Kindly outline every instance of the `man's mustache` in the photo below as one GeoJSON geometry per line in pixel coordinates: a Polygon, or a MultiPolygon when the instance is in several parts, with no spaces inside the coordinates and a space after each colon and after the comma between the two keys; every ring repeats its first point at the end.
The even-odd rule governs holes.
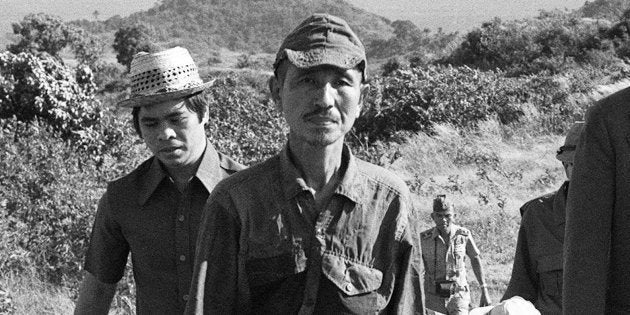
{"type": "Polygon", "coordinates": [[[326,118],[337,119],[328,114],[328,113],[332,107],[333,106],[330,106],[326,107],[321,107],[308,113],[304,115],[303,114],[303,119],[306,120],[317,116],[328,117],[326,118]]]}

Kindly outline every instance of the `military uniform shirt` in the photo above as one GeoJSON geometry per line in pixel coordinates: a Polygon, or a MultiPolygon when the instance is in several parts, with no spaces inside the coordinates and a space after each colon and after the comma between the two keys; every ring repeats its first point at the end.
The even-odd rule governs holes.
{"type": "Polygon", "coordinates": [[[338,184],[328,205],[318,210],[314,208],[314,196],[293,162],[287,145],[280,154],[247,170],[238,173],[219,184],[209,199],[200,230],[191,296],[187,308],[186,314],[423,314],[422,269],[419,234],[415,232],[409,192],[404,182],[386,170],[353,157],[348,147],[344,146],[338,184]]]}
{"type": "Polygon", "coordinates": [[[422,254],[426,272],[425,279],[425,285],[426,293],[430,293],[435,294],[435,289],[434,282],[437,280],[455,280],[459,286],[467,286],[466,267],[465,260],[466,256],[477,257],[480,253],[473,239],[469,230],[460,226],[453,224],[451,234],[449,240],[444,240],[440,235],[436,226],[421,233],[422,254]]]}
{"type": "Polygon", "coordinates": [[[558,191],[535,199],[526,203],[521,209],[523,217],[519,231],[512,273],[508,287],[502,299],[503,300],[516,296],[520,296],[533,303],[538,310],[544,315],[549,314],[562,314],[562,307],[563,244],[565,225],[565,204],[569,182],[565,182],[558,191]]]}

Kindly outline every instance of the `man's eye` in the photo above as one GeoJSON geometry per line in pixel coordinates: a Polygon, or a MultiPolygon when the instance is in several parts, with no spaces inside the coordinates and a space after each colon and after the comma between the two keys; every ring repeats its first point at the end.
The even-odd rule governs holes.
{"type": "Polygon", "coordinates": [[[147,122],[143,122],[142,125],[147,128],[151,128],[157,126],[157,122],[145,121],[147,122]]]}
{"type": "Polygon", "coordinates": [[[351,84],[350,82],[344,79],[340,79],[335,82],[335,84],[338,86],[350,86],[351,84]]]}
{"type": "Polygon", "coordinates": [[[179,116],[177,117],[173,117],[169,119],[170,123],[175,124],[181,124],[185,122],[186,121],[186,117],[179,116]]]}

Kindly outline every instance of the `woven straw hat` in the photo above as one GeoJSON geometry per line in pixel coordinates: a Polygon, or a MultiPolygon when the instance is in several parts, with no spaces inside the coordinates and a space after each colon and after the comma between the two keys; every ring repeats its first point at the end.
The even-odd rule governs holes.
{"type": "Polygon", "coordinates": [[[204,83],[198,73],[198,69],[187,49],[180,47],[176,47],[155,53],[151,53],[141,52],[135,55],[131,63],[129,76],[131,80],[131,94],[129,98],[118,103],[120,107],[136,107],[159,103],[171,100],[178,99],[203,91],[212,85],[214,80],[204,83]]]}

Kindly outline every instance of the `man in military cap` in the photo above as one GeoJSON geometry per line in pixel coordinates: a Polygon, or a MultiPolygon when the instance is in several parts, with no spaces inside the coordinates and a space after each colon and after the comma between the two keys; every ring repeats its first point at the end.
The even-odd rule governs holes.
{"type": "Polygon", "coordinates": [[[402,180],[387,170],[354,157],[343,139],[360,113],[367,90],[366,56],[363,45],[344,20],[331,15],[315,14],[304,21],[283,41],[274,64],[275,75],[270,80],[270,90],[278,110],[282,112],[289,126],[288,143],[278,155],[219,183],[209,200],[200,232],[193,284],[186,314],[424,314],[422,287],[422,263],[419,240],[408,188],[402,180]]]}
{"type": "Polygon", "coordinates": [[[485,306],[491,304],[483,272],[482,263],[479,250],[474,241],[469,230],[453,223],[456,215],[453,205],[446,201],[446,195],[439,195],[434,199],[431,217],[436,226],[421,233],[422,255],[426,271],[425,284],[426,308],[436,312],[451,314],[468,314],[471,300],[470,295],[470,287],[467,281],[465,261],[467,255],[470,259],[473,270],[481,288],[481,295],[480,306],[485,306]]]}
{"type": "Polygon", "coordinates": [[[573,162],[576,146],[584,126],[584,122],[576,122],[570,129],[565,139],[564,145],[558,150],[556,158],[561,161],[567,178],[558,191],[534,199],[524,204],[520,209],[522,217],[521,225],[519,231],[515,256],[510,282],[502,300],[508,299],[514,296],[520,296],[533,303],[542,314],[562,314],[562,308],[563,245],[565,229],[565,208],[569,186],[573,171],[573,162]]]}
{"type": "Polygon", "coordinates": [[[244,167],[217,151],[207,139],[204,126],[210,118],[204,91],[212,85],[212,81],[202,82],[195,63],[186,48],[176,47],[171,49],[153,53],[140,53],[134,56],[130,69],[131,97],[120,102],[118,106],[131,108],[135,130],[154,155],[129,174],[108,184],[107,189],[99,203],[84,266],[85,272],[74,314],[108,314],[118,281],[122,278],[130,252],[137,291],[136,306],[137,314],[182,314],[185,308],[192,275],[196,238],[202,210],[210,193],[218,182],[244,167]]]}

